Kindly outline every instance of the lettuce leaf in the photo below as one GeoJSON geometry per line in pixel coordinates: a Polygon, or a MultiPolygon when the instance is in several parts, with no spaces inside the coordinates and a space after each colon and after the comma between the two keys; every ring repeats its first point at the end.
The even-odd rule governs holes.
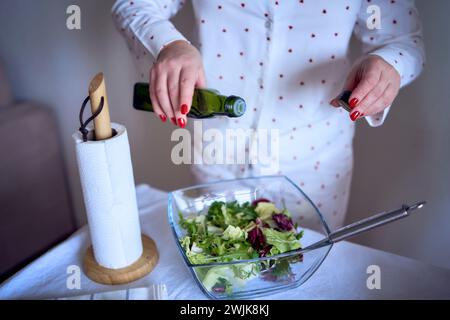
{"type": "Polygon", "coordinates": [[[267,220],[271,218],[274,213],[280,212],[273,203],[267,202],[259,202],[256,207],[255,210],[255,211],[258,215],[258,217],[262,220],[267,220]]]}
{"type": "Polygon", "coordinates": [[[256,258],[260,256],[269,256],[300,248],[299,240],[303,234],[297,233],[287,210],[281,211],[273,203],[265,202],[258,202],[256,207],[248,203],[240,204],[236,201],[226,203],[218,201],[212,203],[206,214],[193,215],[185,218],[180,214],[179,222],[182,228],[186,230],[186,236],[179,240],[189,260],[194,264],[201,264],[215,262],[226,262],[256,258]]]}
{"type": "Polygon", "coordinates": [[[245,240],[247,237],[247,233],[244,231],[239,227],[235,227],[231,225],[229,225],[225,231],[223,233],[223,238],[226,240],[245,240]]]}
{"type": "Polygon", "coordinates": [[[291,218],[283,213],[272,214],[272,219],[276,222],[277,226],[280,230],[288,231],[292,231],[294,228],[294,224],[291,218]]]}
{"type": "Polygon", "coordinates": [[[300,241],[297,238],[295,232],[281,232],[273,229],[267,228],[263,228],[263,232],[265,236],[267,244],[272,245],[271,251],[270,249],[271,254],[277,254],[286,252],[297,249],[301,247],[300,241]]]}
{"type": "Polygon", "coordinates": [[[210,207],[206,216],[207,221],[213,225],[224,230],[230,225],[243,228],[258,217],[253,206],[248,202],[241,205],[236,201],[226,203],[219,201],[215,201],[210,207]]]}

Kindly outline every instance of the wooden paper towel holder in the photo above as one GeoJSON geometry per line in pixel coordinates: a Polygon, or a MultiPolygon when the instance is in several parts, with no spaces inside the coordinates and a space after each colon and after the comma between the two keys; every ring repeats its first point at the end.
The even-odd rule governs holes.
{"type": "Polygon", "coordinates": [[[143,277],[151,272],[159,260],[159,255],[154,241],[150,238],[142,234],[143,253],[140,258],[135,262],[129,266],[119,269],[111,269],[100,266],[95,259],[95,258],[92,246],[89,247],[86,252],[84,258],[83,265],[85,273],[90,279],[98,283],[109,285],[116,285],[130,283],[143,277]]]}
{"type": "MultiPolygon", "coordinates": [[[[153,270],[159,259],[158,251],[155,242],[149,237],[142,235],[142,242],[143,252],[140,258],[129,266],[118,269],[111,269],[102,266],[96,261],[92,245],[88,248],[84,256],[83,263],[83,268],[86,275],[92,280],[98,283],[109,285],[116,285],[129,283],[139,279],[150,273],[153,270]]],[[[94,115],[100,105],[100,102],[103,101],[102,111],[94,118],[94,140],[105,140],[113,137],[113,132],[111,125],[105,82],[103,73],[99,73],[92,80],[89,87],[89,94],[92,112],[94,115]]]]}

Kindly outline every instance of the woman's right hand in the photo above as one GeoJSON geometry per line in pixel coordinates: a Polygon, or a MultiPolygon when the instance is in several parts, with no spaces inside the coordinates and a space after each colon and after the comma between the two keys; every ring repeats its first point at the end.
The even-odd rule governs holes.
{"type": "Polygon", "coordinates": [[[172,42],[161,50],[156,62],[150,71],[150,95],[154,111],[164,123],[169,118],[173,124],[177,125],[182,128],[186,127],[187,121],[186,116],[190,110],[195,87],[206,87],[206,83],[201,54],[196,48],[187,42],[182,40],[172,42]]]}

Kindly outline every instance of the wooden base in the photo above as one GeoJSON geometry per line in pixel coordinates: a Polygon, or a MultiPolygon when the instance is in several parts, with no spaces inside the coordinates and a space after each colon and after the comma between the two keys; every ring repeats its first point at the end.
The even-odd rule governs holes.
{"type": "Polygon", "coordinates": [[[90,246],[86,252],[83,263],[85,274],[92,280],[98,283],[109,285],[115,285],[129,283],[141,278],[150,273],[158,262],[159,256],[155,242],[150,238],[142,234],[143,250],[143,254],[136,262],[129,266],[119,269],[111,269],[100,266],[95,259],[92,246],[90,246]]]}

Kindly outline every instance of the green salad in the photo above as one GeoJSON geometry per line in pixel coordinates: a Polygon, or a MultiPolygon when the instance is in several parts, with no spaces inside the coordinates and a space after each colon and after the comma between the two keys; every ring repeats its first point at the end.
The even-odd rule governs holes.
{"type": "MultiPolygon", "coordinates": [[[[236,201],[226,203],[219,201],[213,202],[206,213],[184,218],[180,213],[180,226],[186,230],[186,235],[179,240],[191,264],[204,264],[245,260],[261,257],[271,256],[301,248],[300,240],[303,235],[303,231],[299,231],[298,225],[293,223],[289,210],[280,210],[273,203],[266,199],[260,199],[240,204],[236,201]]],[[[301,261],[303,256],[299,255],[295,258],[272,260],[240,264],[197,268],[196,272],[205,287],[208,291],[231,293],[234,285],[242,286],[250,279],[259,276],[268,281],[288,281],[294,277],[289,264],[301,261]]]]}

